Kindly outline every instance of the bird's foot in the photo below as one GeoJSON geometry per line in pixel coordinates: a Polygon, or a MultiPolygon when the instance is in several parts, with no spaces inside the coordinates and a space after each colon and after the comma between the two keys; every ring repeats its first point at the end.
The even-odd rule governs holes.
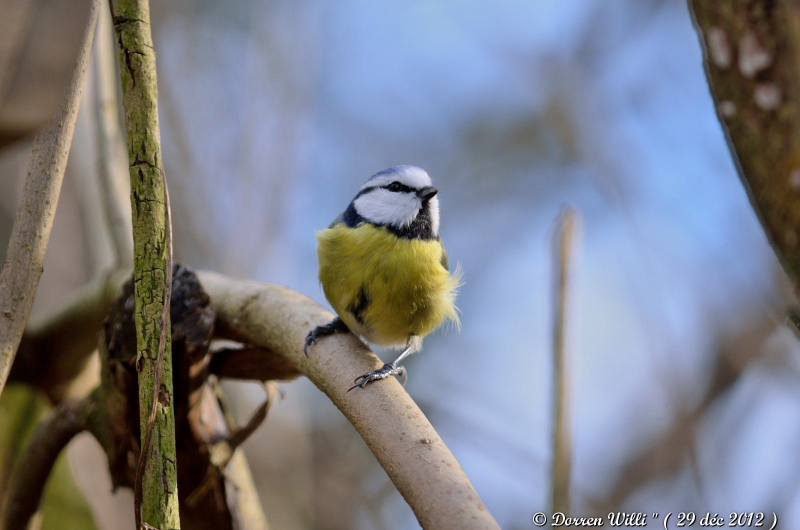
{"type": "Polygon", "coordinates": [[[308,356],[308,348],[312,345],[316,343],[317,339],[337,333],[346,333],[350,331],[347,325],[338,317],[335,317],[332,321],[325,325],[319,326],[309,332],[305,340],[304,349],[305,356],[308,356]]]}
{"type": "Polygon", "coordinates": [[[365,373],[354,380],[354,385],[348,389],[348,392],[357,387],[363,388],[370,383],[374,381],[382,380],[394,375],[401,376],[403,385],[405,385],[407,378],[407,373],[405,367],[396,365],[396,363],[386,363],[383,367],[376,371],[365,373]]]}

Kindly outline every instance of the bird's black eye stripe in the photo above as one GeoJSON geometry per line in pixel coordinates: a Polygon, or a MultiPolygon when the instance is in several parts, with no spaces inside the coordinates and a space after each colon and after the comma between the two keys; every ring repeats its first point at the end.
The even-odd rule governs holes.
{"type": "Polygon", "coordinates": [[[416,190],[399,182],[395,181],[388,185],[378,187],[376,186],[365,188],[359,191],[355,197],[354,200],[374,190],[379,188],[388,190],[394,192],[416,192],[416,190]]]}
{"type": "Polygon", "coordinates": [[[397,181],[395,181],[390,184],[386,186],[382,187],[386,189],[393,192],[414,192],[416,191],[412,188],[397,181]]]}

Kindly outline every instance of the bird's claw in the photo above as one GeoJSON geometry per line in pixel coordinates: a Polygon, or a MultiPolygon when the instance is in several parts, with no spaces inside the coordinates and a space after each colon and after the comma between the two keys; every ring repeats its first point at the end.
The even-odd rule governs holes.
{"type": "Polygon", "coordinates": [[[304,352],[307,358],[308,356],[308,348],[316,343],[316,328],[309,332],[305,340],[304,347],[304,352]]]}
{"type": "Polygon", "coordinates": [[[320,326],[318,326],[310,331],[306,337],[304,345],[304,352],[307,358],[309,356],[308,349],[317,342],[317,339],[338,333],[350,333],[349,329],[339,317],[335,317],[330,323],[320,326]]]}
{"type": "Polygon", "coordinates": [[[405,367],[396,365],[392,363],[386,363],[383,367],[375,371],[366,373],[358,377],[354,381],[354,385],[348,389],[348,392],[358,387],[364,388],[365,386],[374,381],[385,379],[394,375],[399,375],[402,379],[402,384],[405,385],[407,378],[407,373],[405,367]]]}

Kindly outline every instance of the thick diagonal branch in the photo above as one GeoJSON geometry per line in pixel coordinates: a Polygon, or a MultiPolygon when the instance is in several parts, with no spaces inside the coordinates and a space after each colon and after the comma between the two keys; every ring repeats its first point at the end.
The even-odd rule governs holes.
{"type": "Polygon", "coordinates": [[[4,388],[29,316],[43,268],[43,262],[52,226],[72,138],[83,87],[86,67],[90,56],[99,6],[99,0],[93,0],[87,25],[84,31],[83,44],[58,114],[54,121],[35,136],[30,164],[8,247],[5,261],[0,272],[0,395],[4,388]]]}
{"type": "Polygon", "coordinates": [[[444,528],[481,529],[498,527],[456,459],[419,408],[396,380],[392,379],[349,393],[345,392],[356,376],[381,366],[380,360],[352,335],[331,336],[315,345],[307,358],[303,352],[304,338],[311,328],[331,321],[332,315],[310,299],[285,287],[248,281],[233,280],[212,272],[203,272],[198,274],[217,314],[217,327],[222,336],[263,348],[265,352],[274,352],[291,362],[334,402],[360,434],[425,528],[444,528]]]}

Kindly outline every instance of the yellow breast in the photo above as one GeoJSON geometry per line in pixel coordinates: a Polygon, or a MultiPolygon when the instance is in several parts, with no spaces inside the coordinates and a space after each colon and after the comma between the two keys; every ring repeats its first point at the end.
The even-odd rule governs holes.
{"type": "Polygon", "coordinates": [[[340,317],[353,331],[379,346],[403,346],[412,334],[424,337],[448,319],[458,324],[457,310],[454,303],[459,280],[443,266],[444,247],[440,241],[399,238],[384,228],[365,223],[355,228],[350,228],[343,224],[318,232],[318,254],[320,266],[320,278],[326,297],[340,317]]]}

